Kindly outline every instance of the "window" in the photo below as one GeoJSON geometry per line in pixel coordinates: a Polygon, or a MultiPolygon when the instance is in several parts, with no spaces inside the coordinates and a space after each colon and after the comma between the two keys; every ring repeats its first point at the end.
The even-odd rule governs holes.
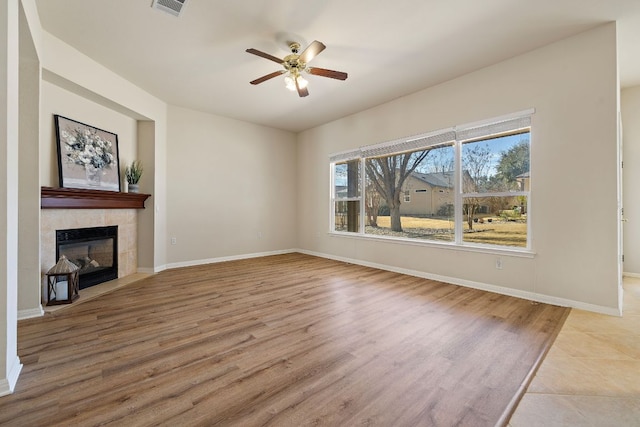
{"type": "Polygon", "coordinates": [[[522,191],[521,176],[529,173],[529,157],[530,135],[528,131],[466,142],[462,142],[462,205],[464,218],[462,235],[464,242],[521,247],[527,247],[527,219],[528,191],[522,191]]]}
{"type": "Polygon", "coordinates": [[[437,242],[448,244],[479,246],[483,245],[530,249],[528,225],[530,190],[530,115],[532,111],[497,120],[455,128],[363,148],[331,157],[333,188],[331,225],[334,232],[357,233],[374,237],[437,242]]]}
{"type": "Polygon", "coordinates": [[[341,163],[334,164],[334,192],[334,225],[333,229],[336,231],[359,232],[360,228],[360,208],[361,204],[360,177],[360,160],[352,160],[341,163]]]}
{"type": "Polygon", "coordinates": [[[447,197],[433,197],[433,190],[442,187],[454,189],[453,161],[454,157],[454,147],[453,142],[428,146],[416,151],[364,159],[366,174],[366,192],[374,192],[378,203],[376,210],[378,215],[368,215],[365,224],[365,234],[442,241],[452,241],[454,234],[453,212],[441,207],[454,203],[453,192],[447,197]],[[422,188],[425,192],[415,193],[412,201],[409,188],[422,188]],[[404,200],[396,199],[395,192],[404,194],[404,200]],[[413,202],[407,203],[407,198],[413,202]]]}

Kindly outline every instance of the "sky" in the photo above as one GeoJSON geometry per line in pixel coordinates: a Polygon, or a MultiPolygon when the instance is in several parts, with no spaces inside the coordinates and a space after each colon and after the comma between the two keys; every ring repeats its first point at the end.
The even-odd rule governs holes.
{"type": "MultiPolygon", "coordinates": [[[[491,152],[490,157],[490,170],[489,175],[492,176],[496,174],[496,169],[499,163],[503,153],[507,152],[508,150],[517,145],[522,141],[526,141],[530,143],[530,132],[525,134],[521,134],[502,137],[490,140],[480,141],[479,145],[487,144],[491,152]]],[[[474,142],[469,144],[475,144],[474,142]]],[[[464,154],[464,147],[463,152],[464,154]]]]}
{"type": "MultiPolygon", "coordinates": [[[[496,174],[496,169],[503,154],[522,141],[526,141],[530,143],[530,133],[513,135],[463,144],[463,158],[465,150],[477,145],[489,147],[490,155],[489,175],[492,176],[496,174]]],[[[444,170],[447,171],[451,170],[453,166],[454,151],[452,146],[448,146],[431,152],[427,157],[424,164],[418,169],[422,172],[426,173],[444,170]]],[[[336,167],[335,183],[338,187],[346,185],[346,166],[342,165],[336,167]]]]}
{"type": "MultiPolygon", "coordinates": [[[[522,141],[530,142],[530,133],[502,137],[463,144],[462,154],[464,160],[464,155],[466,150],[479,146],[483,148],[487,146],[490,151],[490,156],[488,168],[488,174],[491,176],[496,174],[496,169],[503,154],[522,141]]],[[[428,155],[419,171],[426,173],[439,171],[443,171],[443,165],[446,172],[453,169],[453,163],[454,151],[452,147],[445,147],[437,151],[434,151],[428,155]]]]}

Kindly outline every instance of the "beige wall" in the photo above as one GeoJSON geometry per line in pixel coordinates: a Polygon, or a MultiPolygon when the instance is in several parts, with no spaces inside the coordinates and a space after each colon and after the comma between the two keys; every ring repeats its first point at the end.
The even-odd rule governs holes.
{"type": "Polygon", "coordinates": [[[19,162],[18,249],[18,318],[36,316],[43,314],[40,289],[36,284],[40,282],[40,272],[37,267],[40,263],[40,253],[32,248],[39,248],[40,236],[39,230],[40,220],[39,145],[39,118],[40,92],[40,65],[34,40],[29,30],[25,13],[21,7],[19,20],[19,162]]]}
{"type": "Polygon", "coordinates": [[[296,247],[297,219],[296,153],[295,136],[291,133],[177,107],[170,107],[168,117],[168,150],[167,198],[171,201],[167,212],[169,238],[175,237],[176,245],[167,242],[169,265],[184,265],[222,258],[286,250],[296,247]]]}
{"type": "Polygon", "coordinates": [[[442,278],[459,283],[612,313],[618,312],[618,301],[616,192],[617,84],[615,24],[609,24],[445,83],[299,134],[298,161],[299,166],[298,239],[300,248],[310,252],[442,278]],[[329,178],[328,157],[332,153],[525,110],[534,108],[531,149],[532,172],[531,221],[532,242],[535,255],[531,258],[445,249],[434,246],[419,246],[329,235],[329,178]],[[604,194],[600,204],[593,204],[591,194],[604,194]],[[569,219],[558,218],[558,210],[571,213],[569,219]],[[500,255],[504,269],[497,270],[494,263],[500,255]],[[585,174],[584,170],[598,170],[598,174],[585,174]]]}
{"type": "Polygon", "coordinates": [[[0,128],[0,191],[0,253],[0,333],[0,396],[10,393],[15,385],[22,366],[17,353],[17,303],[18,261],[18,193],[19,175],[18,166],[19,156],[18,131],[19,127],[18,108],[19,41],[18,36],[19,4],[17,0],[10,0],[0,3],[0,66],[0,128]]]}
{"type": "Polygon", "coordinates": [[[624,215],[627,220],[624,224],[624,253],[625,257],[624,268],[625,274],[640,277],[640,239],[637,238],[640,234],[640,193],[636,185],[640,182],[640,86],[623,90],[621,95],[622,111],[623,145],[624,167],[623,171],[624,205],[624,215]]]}

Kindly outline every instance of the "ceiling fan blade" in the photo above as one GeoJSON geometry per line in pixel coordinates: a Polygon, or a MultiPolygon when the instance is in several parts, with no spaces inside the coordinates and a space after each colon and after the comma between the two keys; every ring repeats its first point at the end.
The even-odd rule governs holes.
{"type": "Polygon", "coordinates": [[[264,52],[251,48],[248,49],[246,49],[246,52],[259,56],[266,59],[270,60],[279,64],[283,64],[285,62],[281,59],[264,52]]]}
{"type": "Polygon", "coordinates": [[[305,64],[312,60],[312,59],[326,48],[324,44],[316,40],[311,43],[299,56],[299,60],[305,64]]]}
{"type": "Polygon", "coordinates": [[[295,80],[296,84],[296,88],[300,97],[305,97],[309,95],[308,89],[305,87],[301,87],[299,83],[297,77],[295,80]]]}
{"type": "Polygon", "coordinates": [[[255,85],[259,84],[273,78],[278,76],[286,72],[287,71],[283,70],[281,71],[277,71],[261,77],[250,82],[250,84],[255,85]]]}
{"type": "Polygon", "coordinates": [[[341,80],[347,80],[348,74],[344,72],[337,71],[321,68],[311,67],[307,69],[310,74],[325,77],[341,80]]]}

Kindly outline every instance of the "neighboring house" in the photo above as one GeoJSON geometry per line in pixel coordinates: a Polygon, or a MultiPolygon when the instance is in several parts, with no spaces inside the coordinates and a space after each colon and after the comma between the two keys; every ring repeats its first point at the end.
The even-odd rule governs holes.
{"type": "MultiPolygon", "coordinates": [[[[441,217],[453,216],[454,192],[454,171],[426,173],[414,172],[408,177],[403,185],[400,200],[400,214],[408,216],[437,216],[441,217]]],[[[526,207],[518,197],[508,198],[477,197],[471,199],[473,203],[479,205],[475,211],[476,214],[496,214],[505,209],[520,208],[522,213],[526,213],[526,207]],[[497,199],[500,203],[496,205],[497,199]]],[[[515,177],[518,183],[517,191],[529,191],[530,181],[529,171],[515,177]]],[[[463,187],[467,192],[474,192],[474,181],[466,170],[463,176],[464,182],[463,187]]],[[[346,187],[336,186],[336,197],[346,196],[346,187]]],[[[384,199],[380,200],[380,206],[386,206],[384,199]]],[[[344,212],[337,212],[338,215],[344,212]]]]}
{"type": "Polygon", "coordinates": [[[408,177],[403,186],[403,194],[401,198],[401,204],[400,211],[401,215],[424,215],[433,216],[437,215],[439,210],[446,210],[447,205],[453,205],[454,201],[454,179],[453,170],[448,172],[428,173],[422,173],[414,172],[408,177]]]}
{"type": "Polygon", "coordinates": [[[347,186],[343,185],[335,185],[335,197],[338,198],[346,198],[347,196],[347,186]]]}
{"type": "Polygon", "coordinates": [[[521,191],[530,191],[530,172],[528,171],[516,176],[517,183],[518,181],[519,186],[518,190],[521,191]]]}
{"type": "MultiPolygon", "coordinates": [[[[447,206],[453,207],[454,199],[454,177],[452,171],[435,173],[422,173],[414,172],[407,179],[402,189],[401,204],[400,211],[401,215],[418,216],[440,216],[453,215],[452,211],[447,213],[447,206]]],[[[475,213],[482,214],[495,213],[496,207],[492,205],[488,199],[482,199],[478,198],[473,202],[481,204],[475,213]]],[[[518,176],[519,191],[529,191],[529,171],[518,176]]],[[[465,188],[469,190],[473,188],[473,180],[465,170],[464,179],[467,184],[465,188]]],[[[504,208],[508,209],[514,206],[521,206],[520,201],[514,197],[504,208]]]]}

